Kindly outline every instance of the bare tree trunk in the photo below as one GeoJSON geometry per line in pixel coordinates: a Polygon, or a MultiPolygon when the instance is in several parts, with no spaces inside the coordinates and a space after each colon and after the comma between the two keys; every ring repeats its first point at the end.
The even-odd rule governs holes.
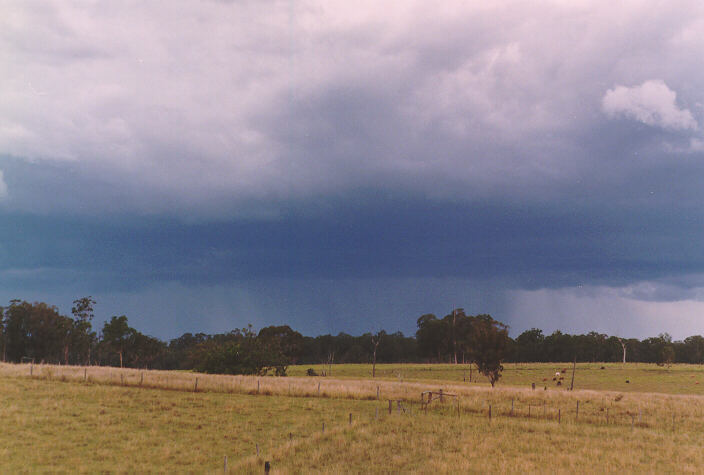
{"type": "Polygon", "coordinates": [[[626,345],[622,339],[621,338],[617,338],[620,343],[622,347],[623,351],[623,359],[622,361],[625,365],[626,361],[626,345]]]}
{"type": "Polygon", "coordinates": [[[373,378],[375,378],[375,374],[376,358],[376,347],[373,354],[373,370],[372,374],[373,378]]]}
{"type": "Polygon", "coordinates": [[[453,309],[453,326],[452,330],[453,336],[453,348],[454,364],[456,365],[458,362],[457,358],[456,339],[456,332],[455,328],[456,324],[456,311],[457,310],[453,309]]]}
{"type": "Polygon", "coordinates": [[[573,389],[575,372],[576,368],[576,354],[574,360],[573,364],[572,379],[571,377],[570,391],[574,390],[573,389]]]}

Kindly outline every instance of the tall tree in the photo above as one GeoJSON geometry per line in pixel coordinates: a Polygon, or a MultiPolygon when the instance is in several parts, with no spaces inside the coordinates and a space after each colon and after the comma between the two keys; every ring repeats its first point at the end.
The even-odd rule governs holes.
{"type": "Polygon", "coordinates": [[[469,354],[471,361],[475,363],[480,373],[487,377],[492,386],[500,379],[503,368],[502,363],[508,355],[508,346],[509,342],[508,331],[508,327],[504,324],[495,320],[490,315],[479,315],[473,318],[471,329],[471,344],[469,348],[469,354]]]}
{"type": "Polygon", "coordinates": [[[375,372],[377,352],[378,347],[380,343],[383,331],[383,330],[376,334],[371,337],[373,348],[373,357],[372,366],[373,364],[372,373],[372,377],[375,378],[375,372]]]}
{"type": "Polygon", "coordinates": [[[105,323],[102,332],[102,340],[109,350],[119,355],[120,367],[123,367],[125,349],[129,342],[131,337],[135,334],[135,330],[130,327],[129,328],[127,316],[124,315],[120,316],[113,316],[110,321],[105,323]]]}

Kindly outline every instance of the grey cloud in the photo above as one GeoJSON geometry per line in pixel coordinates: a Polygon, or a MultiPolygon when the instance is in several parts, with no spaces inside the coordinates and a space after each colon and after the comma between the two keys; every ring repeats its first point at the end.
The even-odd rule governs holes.
{"type": "MultiPolygon", "coordinates": [[[[174,2],[168,11],[143,1],[100,9],[77,3],[58,2],[45,9],[18,2],[1,21],[6,75],[0,81],[0,152],[46,164],[48,160],[86,175],[86,181],[104,182],[104,202],[119,203],[125,211],[216,215],[221,212],[237,215],[253,201],[269,202],[274,209],[282,203],[355,190],[361,186],[394,187],[441,199],[476,199],[510,191],[519,200],[542,198],[552,190],[575,186],[583,172],[612,157],[590,154],[578,140],[584,130],[597,130],[602,122],[601,97],[615,84],[640,84],[653,77],[661,77],[685,105],[704,101],[699,90],[687,86],[702,75],[683,59],[700,51],[700,41],[691,31],[703,12],[696,2],[683,2],[665,11],[601,2],[590,4],[588,16],[582,7],[500,3],[483,8],[450,2],[440,9],[411,1],[383,10],[372,4],[298,2],[287,6],[266,2],[206,3],[174,2]],[[127,188],[129,199],[115,199],[127,188]]],[[[15,203],[22,208],[71,207],[70,199],[38,193],[31,202],[15,203]]],[[[691,126],[683,110],[658,110],[661,123],[691,126]]]]}

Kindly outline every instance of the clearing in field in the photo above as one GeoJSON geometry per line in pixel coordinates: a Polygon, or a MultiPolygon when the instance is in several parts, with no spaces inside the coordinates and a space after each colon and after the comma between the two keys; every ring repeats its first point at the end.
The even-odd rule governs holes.
{"type": "MultiPolygon", "coordinates": [[[[332,367],[334,378],[297,377],[273,378],[210,376],[190,373],[2,364],[0,368],[0,401],[4,429],[0,434],[0,467],[4,471],[170,471],[221,472],[226,468],[233,473],[262,471],[266,460],[277,473],[343,472],[409,472],[628,471],[698,471],[704,463],[700,445],[704,431],[704,400],[701,396],[580,389],[570,392],[554,387],[535,389],[506,386],[513,376],[507,371],[503,386],[492,390],[485,385],[458,381],[451,369],[433,365],[430,370],[395,364],[406,375],[402,383],[396,375],[383,381],[364,378],[365,365],[332,367]],[[421,405],[422,390],[440,391],[457,395],[421,405]],[[436,372],[452,377],[412,378],[416,372],[436,372]]],[[[634,366],[625,369],[659,390],[660,375],[634,366]]],[[[595,373],[621,376],[610,366],[595,373]]],[[[556,365],[532,365],[530,371],[548,370],[556,365]]],[[[672,372],[696,372],[697,368],[673,367],[672,372]]]]}

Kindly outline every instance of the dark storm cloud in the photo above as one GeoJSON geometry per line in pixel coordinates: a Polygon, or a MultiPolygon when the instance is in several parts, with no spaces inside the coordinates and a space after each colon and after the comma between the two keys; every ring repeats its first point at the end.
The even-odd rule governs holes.
{"type": "MultiPolygon", "coordinates": [[[[494,2],[487,4],[401,2],[382,9],[376,3],[173,2],[168,10],[150,2],[124,2],[108,8],[69,2],[50,3],[38,8],[23,2],[8,5],[0,23],[0,109],[0,281],[9,292],[53,292],[57,297],[100,291],[108,301],[168,300],[170,295],[212,294],[214,313],[227,322],[228,306],[263,316],[289,301],[298,322],[331,319],[325,313],[342,312],[340,326],[352,325],[351,311],[324,302],[368,300],[367,312],[381,316],[388,299],[406,299],[427,311],[474,288],[492,296],[483,302],[518,329],[547,322],[555,327],[580,328],[568,312],[548,319],[540,309],[596,306],[600,295],[637,327],[638,314],[662,308],[675,323],[677,308],[656,306],[691,301],[690,316],[702,301],[704,196],[703,72],[696,61],[704,46],[704,12],[698,1],[656,5],[604,2],[494,2]],[[272,284],[284,289],[268,302],[267,290],[272,284]],[[392,291],[386,296],[376,291],[387,284],[392,291]]],[[[702,326],[694,317],[681,324],[694,331],[702,326]]],[[[657,328],[657,319],[637,328],[657,328]]],[[[617,316],[605,313],[604,327],[617,316]]]]}

